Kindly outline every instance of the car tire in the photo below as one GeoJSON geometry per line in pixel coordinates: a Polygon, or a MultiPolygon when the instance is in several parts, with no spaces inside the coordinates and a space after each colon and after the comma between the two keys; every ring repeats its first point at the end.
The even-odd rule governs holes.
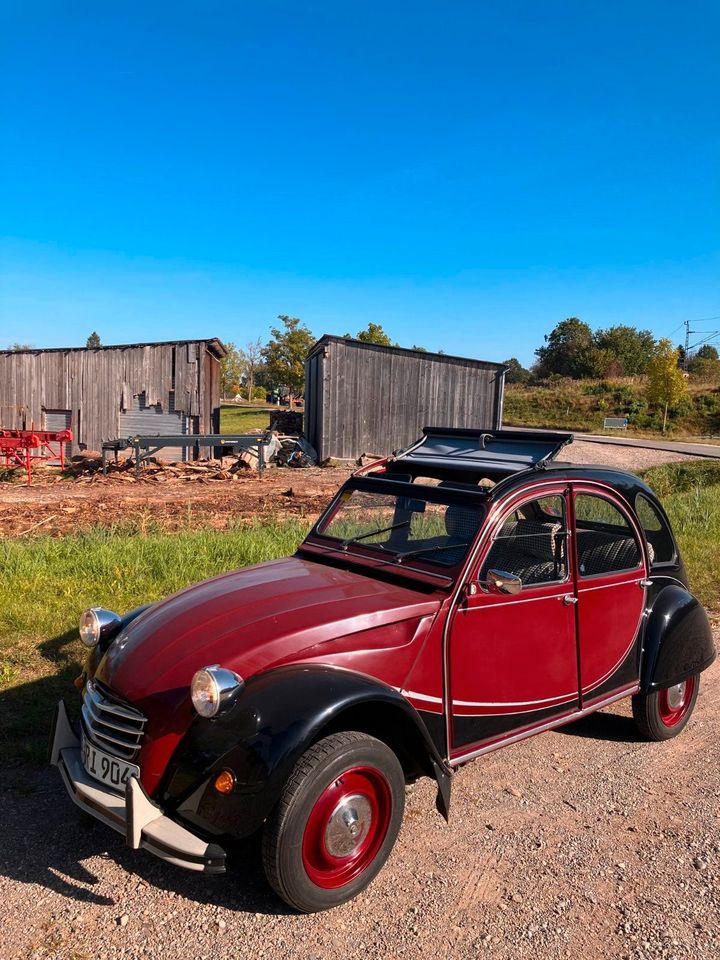
{"type": "Polygon", "coordinates": [[[686,725],[690,718],[699,692],[700,678],[698,673],[679,684],[647,694],[637,694],[632,697],[633,716],[640,733],[648,739],[655,741],[664,741],[678,735],[686,725]]]}
{"type": "Polygon", "coordinates": [[[304,914],[324,910],[350,900],[365,888],[378,873],[390,854],[402,823],[405,798],[405,779],[402,767],[395,753],[383,742],[365,734],[351,731],[331,735],[314,744],[299,759],[263,831],[263,865],[269,884],[287,904],[304,914]]]}

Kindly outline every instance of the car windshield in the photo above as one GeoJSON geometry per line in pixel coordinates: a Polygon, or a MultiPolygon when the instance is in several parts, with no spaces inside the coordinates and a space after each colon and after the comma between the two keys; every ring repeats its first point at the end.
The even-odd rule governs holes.
{"type": "Polygon", "coordinates": [[[319,525],[315,533],[338,541],[341,548],[349,550],[356,546],[376,550],[390,562],[401,564],[411,559],[445,567],[454,567],[463,560],[478,530],[484,512],[482,503],[462,502],[440,488],[414,492],[412,496],[347,488],[341,494],[334,509],[319,525]]]}

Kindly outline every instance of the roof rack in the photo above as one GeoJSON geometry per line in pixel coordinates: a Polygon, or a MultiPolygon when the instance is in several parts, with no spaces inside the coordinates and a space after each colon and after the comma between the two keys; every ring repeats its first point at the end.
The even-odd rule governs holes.
{"type": "Polygon", "coordinates": [[[547,431],[528,431],[520,429],[481,430],[435,427],[423,427],[423,436],[407,449],[398,452],[391,460],[395,463],[403,463],[414,467],[451,468],[472,472],[492,472],[513,473],[529,469],[543,469],[544,465],[555,458],[562,448],[573,441],[573,434],[547,431]]]}

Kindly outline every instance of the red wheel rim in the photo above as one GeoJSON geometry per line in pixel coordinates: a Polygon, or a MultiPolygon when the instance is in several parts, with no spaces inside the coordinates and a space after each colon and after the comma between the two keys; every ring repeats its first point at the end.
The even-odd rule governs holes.
{"type": "Polygon", "coordinates": [[[323,790],[310,812],[303,836],[302,847],[303,865],[310,880],[318,886],[327,889],[336,889],[355,879],[373,862],[387,834],[392,810],[392,795],[388,781],[380,771],[371,767],[354,767],[344,772],[323,790]]]}
{"type": "Polygon", "coordinates": [[[692,700],[695,687],[695,678],[691,677],[681,683],[658,692],[658,707],[660,719],[665,726],[672,727],[681,722],[688,712],[692,700]]]}

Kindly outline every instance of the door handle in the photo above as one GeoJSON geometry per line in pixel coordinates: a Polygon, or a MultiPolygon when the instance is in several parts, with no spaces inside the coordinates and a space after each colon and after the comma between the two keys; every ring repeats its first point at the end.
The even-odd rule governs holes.
{"type": "Polygon", "coordinates": [[[562,601],[564,605],[570,605],[578,603],[578,598],[571,594],[567,595],[563,596],[562,601]]]}

